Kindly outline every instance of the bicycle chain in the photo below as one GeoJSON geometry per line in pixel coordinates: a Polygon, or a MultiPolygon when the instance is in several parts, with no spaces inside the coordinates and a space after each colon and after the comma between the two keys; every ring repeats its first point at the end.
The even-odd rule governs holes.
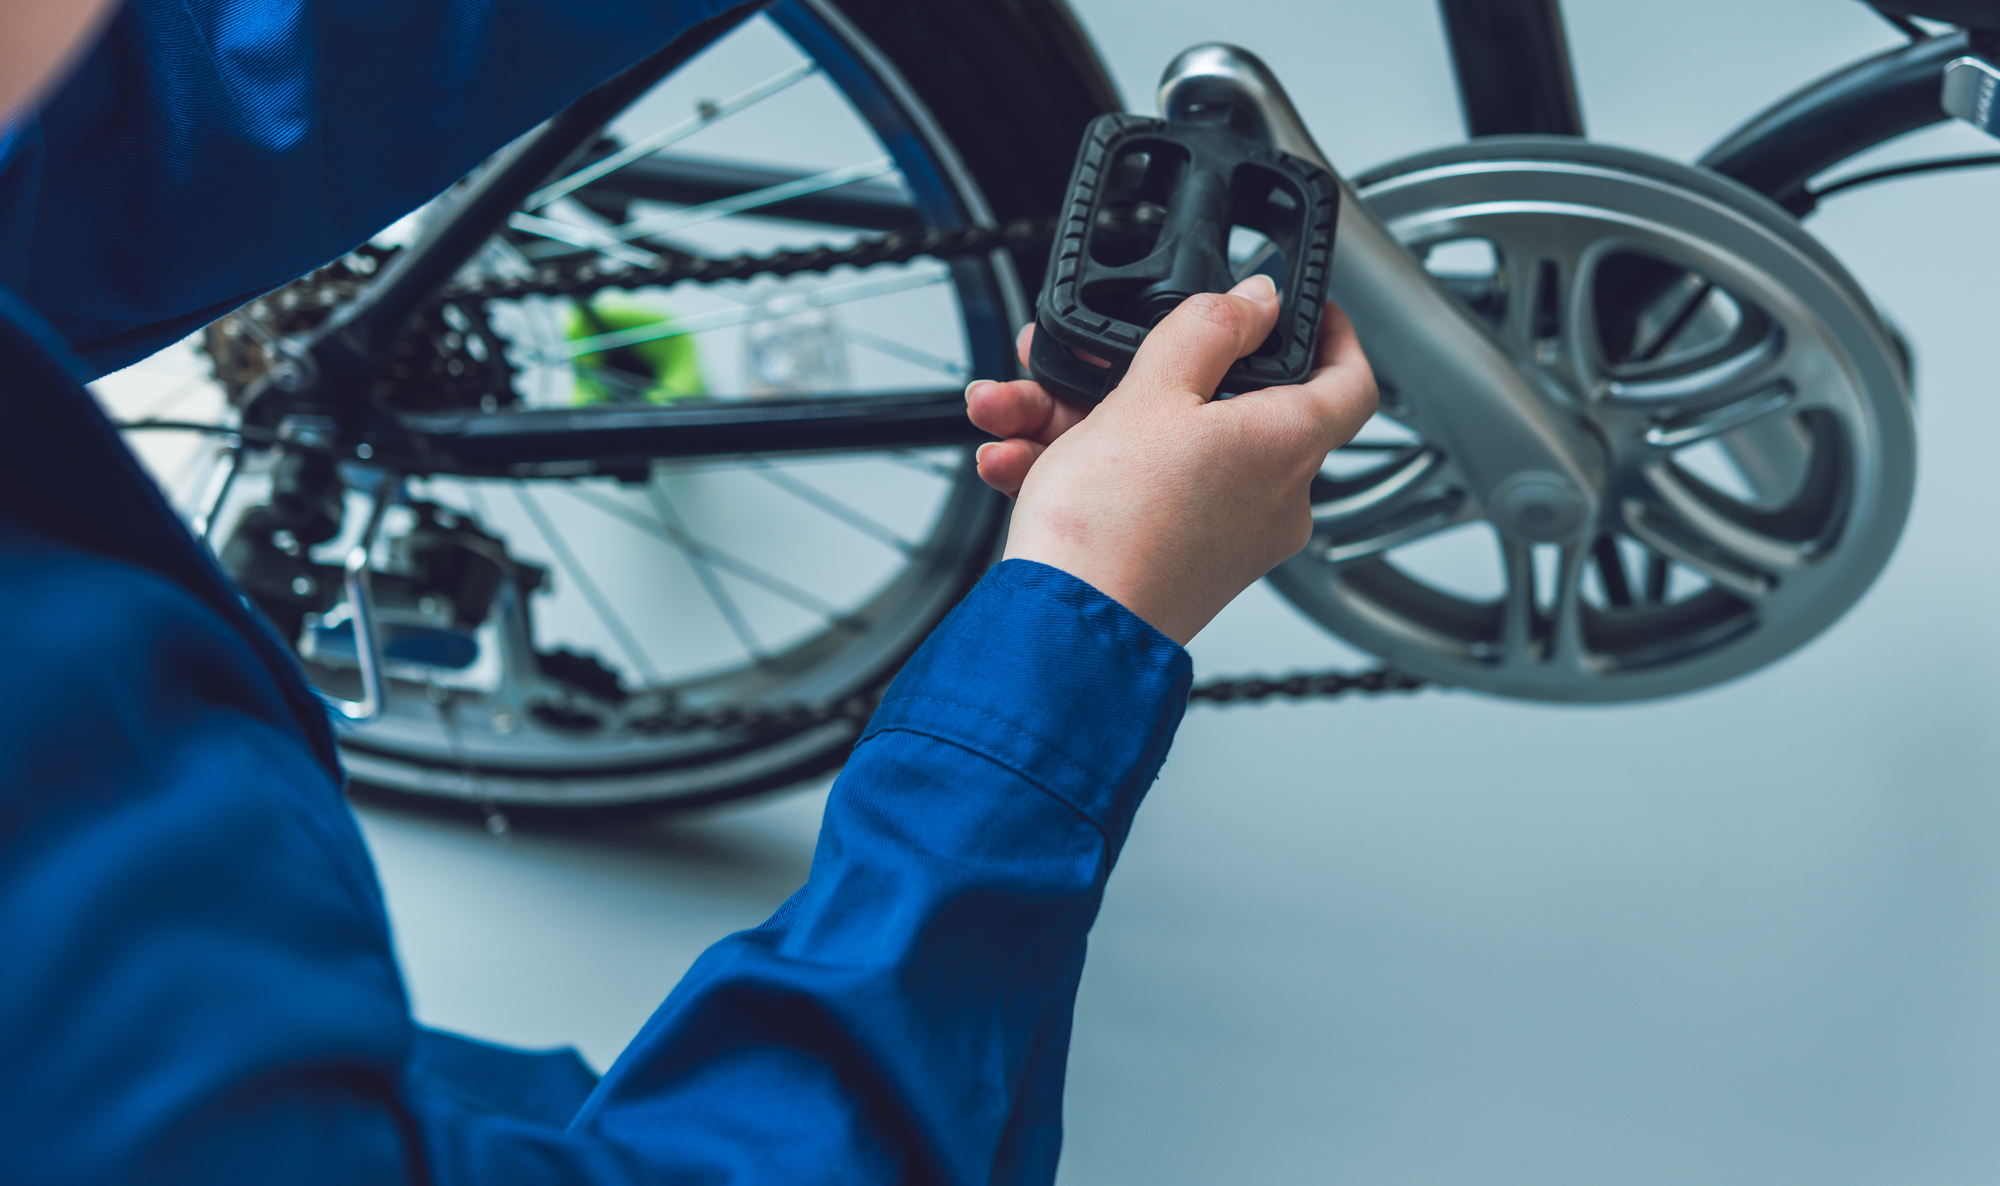
{"type": "MultiPolygon", "coordinates": [[[[996,250],[1047,250],[1056,218],[1019,219],[1004,225],[869,236],[842,248],[824,247],[725,257],[671,256],[652,266],[612,265],[587,260],[542,263],[524,277],[487,277],[449,284],[429,307],[433,312],[452,302],[516,300],[531,296],[584,298],[601,291],[831,272],[838,267],[869,268],[927,257],[946,261],[987,255],[996,250]]],[[[865,693],[833,704],[766,707],[730,705],[697,711],[672,707],[624,720],[626,726],[640,732],[660,734],[705,731],[791,732],[846,720],[859,729],[874,712],[880,698],[865,693]]],[[[1337,697],[1357,693],[1370,696],[1411,692],[1430,686],[1426,680],[1388,667],[1360,672],[1335,670],[1214,679],[1192,687],[1189,703],[1252,704],[1276,698],[1300,700],[1337,697]]],[[[279,301],[284,309],[326,308],[358,291],[378,260],[371,260],[363,273],[339,262],[294,283],[306,292],[304,299],[279,301]]]]}
{"type": "Polygon", "coordinates": [[[441,300],[515,300],[530,296],[587,296],[606,289],[664,286],[685,282],[705,283],[828,272],[840,266],[863,268],[908,262],[921,257],[949,260],[988,254],[996,249],[1047,249],[1056,219],[1020,219],[999,227],[972,227],[956,230],[931,229],[918,233],[895,232],[865,237],[844,248],[824,247],[722,257],[674,255],[653,266],[607,265],[603,262],[543,263],[525,277],[487,277],[450,285],[440,295],[441,300]]]}
{"type": "MultiPolygon", "coordinates": [[[[1219,705],[1256,703],[1275,698],[1302,700],[1338,697],[1352,693],[1374,696],[1413,692],[1431,685],[1423,679],[1389,667],[1354,673],[1336,670],[1292,674],[1276,678],[1257,676],[1214,679],[1194,686],[1189,693],[1190,704],[1206,701],[1219,705]]],[[[645,733],[661,734],[703,731],[793,732],[845,719],[858,728],[872,715],[880,699],[860,694],[833,705],[814,706],[800,705],[766,708],[731,705],[700,711],[669,709],[624,721],[626,727],[645,733]]]]}

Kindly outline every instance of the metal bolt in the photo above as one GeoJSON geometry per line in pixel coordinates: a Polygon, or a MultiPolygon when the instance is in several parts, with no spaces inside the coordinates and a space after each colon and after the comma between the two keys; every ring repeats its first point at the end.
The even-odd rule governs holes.
{"type": "Polygon", "coordinates": [[[1534,542],[1553,543],[1569,537],[1582,525],[1591,508],[1589,502],[1567,477],[1547,471],[1531,470],[1511,475],[1496,488],[1491,503],[1491,510],[1495,523],[1508,533],[1534,542]]]}

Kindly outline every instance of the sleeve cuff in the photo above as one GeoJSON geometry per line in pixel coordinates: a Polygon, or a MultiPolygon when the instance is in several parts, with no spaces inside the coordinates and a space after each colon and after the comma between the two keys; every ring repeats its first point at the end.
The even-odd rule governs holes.
{"type": "Polygon", "coordinates": [[[1192,682],[1188,652],[1111,598],[1063,571],[1033,561],[1008,560],[993,568],[915,654],[894,682],[858,744],[889,730],[918,733],[957,745],[1013,770],[1071,806],[1103,832],[1115,858],[1139,804],[1159,771],[1184,712],[1192,682]]]}

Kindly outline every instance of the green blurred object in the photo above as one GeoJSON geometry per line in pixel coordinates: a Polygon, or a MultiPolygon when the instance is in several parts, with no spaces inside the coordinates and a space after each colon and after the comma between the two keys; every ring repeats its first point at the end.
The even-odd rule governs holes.
{"type": "MultiPolygon", "coordinates": [[[[611,402],[664,404],[707,394],[693,336],[679,333],[578,356],[571,361],[575,376],[573,403],[579,406],[611,402]]],[[[603,334],[672,324],[673,314],[619,294],[601,294],[589,302],[573,302],[565,318],[566,339],[573,342],[603,334]]]]}

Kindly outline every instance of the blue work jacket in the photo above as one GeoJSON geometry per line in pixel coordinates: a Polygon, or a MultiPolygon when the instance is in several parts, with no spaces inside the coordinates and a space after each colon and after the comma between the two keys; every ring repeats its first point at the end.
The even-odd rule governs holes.
{"type": "Polygon", "coordinates": [[[600,1083],[571,1052],[529,1054],[426,1031],[412,1023],[370,857],[345,806],[330,725],[291,657],[177,519],[80,384],[349,248],[599,80],[715,13],[697,0],[134,0],[39,118],[16,122],[0,177],[0,904],[0,1177],[6,1183],[586,1183],[1039,1182],[1054,1176],[1073,995],[1106,878],[1185,707],[1186,652],[1083,582],[1031,562],[996,567],[903,670],[831,793],[809,882],[763,926],[722,940],[699,960],[600,1083]]]}

